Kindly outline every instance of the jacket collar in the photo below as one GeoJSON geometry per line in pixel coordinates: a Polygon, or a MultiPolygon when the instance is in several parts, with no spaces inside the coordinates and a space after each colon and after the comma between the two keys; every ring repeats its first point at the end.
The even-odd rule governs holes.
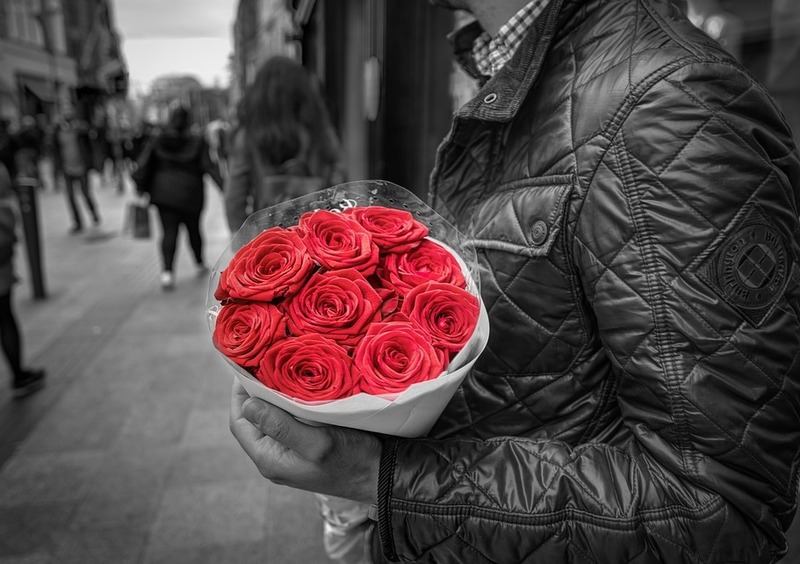
{"type": "Polygon", "coordinates": [[[513,118],[538,75],[541,64],[556,31],[562,4],[571,0],[552,0],[544,12],[539,16],[528,34],[511,60],[491,78],[479,74],[471,53],[472,45],[475,39],[483,30],[478,22],[473,22],[452,33],[448,38],[453,46],[455,59],[462,67],[466,73],[479,81],[481,88],[477,95],[458,110],[457,116],[467,118],[475,118],[488,121],[505,122],[513,118]]]}

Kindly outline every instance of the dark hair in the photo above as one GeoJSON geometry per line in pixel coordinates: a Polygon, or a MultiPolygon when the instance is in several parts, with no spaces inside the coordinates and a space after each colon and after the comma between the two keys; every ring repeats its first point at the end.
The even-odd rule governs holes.
{"type": "Polygon", "coordinates": [[[248,87],[237,109],[239,126],[244,128],[249,143],[253,144],[264,161],[277,166],[298,155],[308,146],[319,154],[323,162],[332,163],[338,159],[337,148],[329,136],[330,120],[322,97],[305,68],[293,59],[285,56],[275,56],[266,60],[259,69],[252,84],[248,87]]]}
{"type": "Polygon", "coordinates": [[[174,131],[178,133],[183,133],[189,126],[191,122],[191,115],[189,109],[181,105],[179,105],[172,110],[167,121],[167,129],[174,131]]]}

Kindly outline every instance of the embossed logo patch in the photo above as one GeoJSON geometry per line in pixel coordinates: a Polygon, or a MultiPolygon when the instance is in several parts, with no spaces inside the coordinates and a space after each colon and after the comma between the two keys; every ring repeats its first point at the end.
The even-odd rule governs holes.
{"type": "Polygon", "coordinates": [[[742,223],[738,230],[731,234],[721,247],[701,268],[698,273],[725,301],[753,324],[757,325],[761,323],[775,300],[782,290],[791,266],[791,257],[781,236],[768,219],[757,211],[753,211],[742,223]]]}

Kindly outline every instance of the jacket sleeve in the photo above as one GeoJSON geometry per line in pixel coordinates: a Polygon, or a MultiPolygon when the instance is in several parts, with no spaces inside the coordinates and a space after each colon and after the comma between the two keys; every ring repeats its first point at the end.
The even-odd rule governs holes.
{"type": "Polygon", "coordinates": [[[248,149],[246,143],[244,131],[241,130],[234,135],[228,163],[229,171],[225,185],[224,192],[225,207],[227,220],[230,231],[234,233],[240,228],[249,214],[248,210],[252,208],[254,171],[253,171],[248,149]]]}
{"type": "Polygon", "coordinates": [[[558,441],[500,437],[489,440],[390,439],[385,443],[378,487],[378,527],[383,554],[390,560],[438,562],[772,562],[785,546],[781,531],[793,518],[796,483],[795,459],[800,438],[800,350],[797,192],[800,187],[798,156],[783,118],[756,83],[723,63],[695,63],[676,70],[627,101],[626,116],[595,139],[606,148],[598,166],[578,173],[587,194],[580,215],[571,227],[574,266],[605,353],[614,368],[623,439],[610,444],[594,443],[570,446],[558,441]]]}

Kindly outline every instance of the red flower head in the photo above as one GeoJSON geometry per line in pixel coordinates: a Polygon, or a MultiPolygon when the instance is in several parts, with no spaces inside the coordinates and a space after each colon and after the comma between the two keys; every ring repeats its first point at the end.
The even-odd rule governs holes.
{"type": "Polygon", "coordinates": [[[349,396],[358,393],[358,373],[347,351],[333,341],[315,334],[310,334],[297,337],[291,337],[275,343],[262,358],[255,374],[260,381],[269,388],[294,398],[307,401],[329,401],[349,396]]]}
{"type": "Polygon", "coordinates": [[[367,277],[375,272],[379,258],[378,250],[369,232],[354,220],[342,214],[323,210],[303,214],[299,221],[298,230],[312,257],[325,269],[334,270],[354,268],[367,277]]]}
{"type": "Polygon", "coordinates": [[[478,299],[467,291],[448,284],[429,282],[409,290],[400,311],[407,316],[413,324],[429,335],[434,346],[441,348],[452,354],[459,352],[469,340],[477,324],[479,309],[478,299]]]}
{"type": "Polygon", "coordinates": [[[316,267],[303,242],[295,232],[278,227],[274,227],[264,231],[241,248],[234,256],[227,267],[222,273],[214,297],[220,301],[231,299],[236,300],[271,301],[295,293],[304,283],[316,267]]]}
{"type": "Polygon", "coordinates": [[[215,346],[227,357],[236,364],[245,368],[252,368],[256,367],[269,346],[276,340],[285,337],[285,324],[282,314],[274,305],[257,302],[233,303],[222,306],[217,316],[212,337],[215,346]]]}
{"type": "Polygon", "coordinates": [[[438,377],[446,366],[447,361],[442,350],[434,348],[430,341],[430,337],[409,322],[398,321],[372,324],[354,352],[354,364],[362,375],[361,386],[362,391],[373,395],[402,392],[414,383],[425,381],[438,377]]]}
{"type": "Polygon", "coordinates": [[[383,285],[387,288],[395,290],[400,296],[404,296],[413,288],[430,281],[452,284],[462,289],[466,287],[466,282],[459,263],[453,255],[444,247],[429,239],[425,239],[416,247],[404,254],[388,254],[384,256],[377,273],[383,285]]]}
{"type": "Polygon", "coordinates": [[[428,234],[428,228],[423,224],[415,220],[409,211],[377,206],[347,208],[343,213],[353,218],[368,231],[371,233],[373,240],[382,252],[404,253],[419,245],[428,234]]]}
{"type": "Polygon", "coordinates": [[[288,300],[283,306],[287,314],[290,333],[294,335],[313,333],[322,335],[344,345],[355,345],[362,337],[369,323],[380,317],[383,300],[364,277],[355,269],[332,271],[314,274],[300,292],[288,300]]]}

